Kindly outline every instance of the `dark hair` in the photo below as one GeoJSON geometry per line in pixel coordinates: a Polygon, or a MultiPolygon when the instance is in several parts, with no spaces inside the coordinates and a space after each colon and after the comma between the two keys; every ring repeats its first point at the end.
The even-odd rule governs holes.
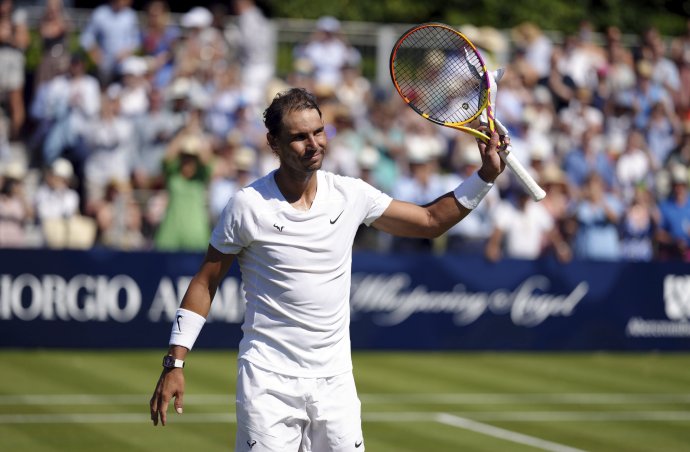
{"type": "Polygon", "coordinates": [[[278,93],[263,114],[264,124],[270,135],[277,136],[280,132],[283,117],[290,112],[310,109],[314,109],[318,112],[320,117],[322,117],[322,113],[316,101],[315,96],[304,88],[294,88],[278,93]]]}

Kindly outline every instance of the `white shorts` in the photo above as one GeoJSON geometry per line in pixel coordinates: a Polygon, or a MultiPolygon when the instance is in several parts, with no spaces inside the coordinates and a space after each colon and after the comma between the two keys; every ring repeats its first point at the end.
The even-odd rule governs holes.
{"type": "Polygon", "coordinates": [[[237,420],[236,452],[364,452],[361,424],[361,404],[357,395],[352,372],[325,378],[307,378],[287,376],[264,370],[244,360],[239,360],[238,371],[236,410],[237,420]]]}

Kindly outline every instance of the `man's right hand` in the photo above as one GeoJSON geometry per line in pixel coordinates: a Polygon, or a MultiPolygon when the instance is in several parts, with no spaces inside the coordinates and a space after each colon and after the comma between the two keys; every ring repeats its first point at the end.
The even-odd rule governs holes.
{"type": "Polygon", "coordinates": [[[167,409],[170,401],[174,396],[175,400],[174,403],[175,410],[178,414],[182,414],[183,410],[183,398],[185,383],[184,375],[182,368],[174,368],[172,369],[164,369],[161,374],[150,402],[150,409],[151,417],[154,426],[158,426],[159,418],[162,425],[165,426],[167,421],[167,409]]]}

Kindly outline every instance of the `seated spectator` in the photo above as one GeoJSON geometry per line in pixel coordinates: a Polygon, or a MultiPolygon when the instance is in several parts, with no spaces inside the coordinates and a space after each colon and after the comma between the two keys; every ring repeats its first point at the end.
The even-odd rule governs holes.
{"type": "Polygon", "coordinates": [[[545,191],[547,196],[539,203],[547,210],[555,222],[555,226],[562,239],[569,247],[574,240],[575,228],[571,214],[574,201],[573,196],[573,191],[564,172],[554,163],[546,164],[536,179],[545,191]]]}
{"type": "Polygon", "coordinates": [[[363,76],[359,65],[347,63],[341,68],[341,82],[335,88],[335,95],[339,102],[348,108],[352,113],[356,121],[360,122],[365,121],[368,114],[368,107],[371,103],[372,99],[372,89],[371,82],[363,76]]]}
{"type": "Polygon", "coordinates": [[[79,214],[80,198],[78,192],[72,188],[72,183],[74,175],[73,165],[67,160],[63,158],[58,158],[47,167],[44,173],[43,181],[37,189],[35,196],[35,207],[37,219],[40,222],[55,218],[67,218],[79,214]]]}
{"type": "Polygon", "coordinates": [[[82,153],[87,156],[84,165],[84,179],[87,213],[92,214],[91,205],[103,197],[107,183],[113,179],[125,182],[130,180],[131,172],[131,163],[134,153],[136,138],[133,123],[121,115],[119,111],[119,99],[103,95],[101,101],[101,111],[98,117],[86,123],[81,133],[82,139],[82,153]]]}
{"type": "Polygon", "coordinates": [[[28,243],[25,230],[28,223],[32,222],[33,216],[33,208],[26,196],[23,185],[23,180],[26,174],[26,170],[23,165],[15,161],[6,165],[4,172],[0,174],[0,248],[19,248],[26,247],[28,243]]]}
{"type": "Polygon", "coordinates": [[[584,260],[607,260],[612,261],[619,260],[621,256],[618,225],[623,213],[623,203],[607,189],[606,184],[601,176],[597,173],[592,173],[586,178],[580,200],[575,204],[573,215],[578,227],[575,238],[575,257],[584,260]]]}
{"type": "MultiPolygon", "coordinates": [[[[438,141],[432,136],[417,135],[408,138],[407,147],[407,160],[409,168],[409,173],[398,180],[393,189],[393,197],[400,200],[422,205],[426,204],[447,193],[446,187],[442,178],[438,173],[438,141]]],[[[405,252],[427,252],[432,251],[434,243],[431,239],[400,237],[393,237],[392,251],[405,252]]]]}
{"type": "Polygon", "coordinates": [[[106,247],[121,250],[139,250],[146,248],[146,242],[142,230],[143,219],[141,209],[133,196],[131,185],[125,182],[114,180],[107,184],[104,197],[97,205],[94,210],[98,229],[98,243],[106,247]]]}
{"type": "Polygon", "coordinates": [[[630,203],[626,208],[621,221],[621,256],[624,260],[631,261],[651,261],[654,256],[654,236],[660,224],[660,213],[654,201],[652,193],[643,185],[638,185],[635,190],[634,195],[630,203]]]}
{"type": "Polygon", "coordinates": [[[101,107],[100,84],[96,78],[86,73],[86,65],[83,54],[75,54],[70,57],[69,67],[66,73],[58,76],[41,86],[31,106],[31,116],[39,123],[33,139],[34,146],[42,149],[42,163],[47,166],[68,151],[74,151],[78,145],[81,131],[85,122],[95,118],[101,107]]]}
{"type": "Polygon", "coordinates": [[[40,224],[45,243],[50,248],[74,248],[83,249],[90,248],[94,243],[96,232],[96,225],[94,219],[80,215],[80,196],[71,186],[74,173],[72,164],[67,159],[57,158],[47,169],[44,176],[44,181],[37,190],[35,198],[36,209],[36,215],[40,224]]]}
{"type": "Polygon", "coordinates": [[[179,75],[186,75],[195,74],[208,76],[217,63],[221,63],[227,61],[229,50],[228,46],[221,32],[213,26],[213,15],[207,8],[200,6],[195,6],[181,17],[181,25],[183,29],[182,38],[175,47],[175,59],[179,75]]]}
{"type": "Polygon", "coordinates": [[[506,195],[501,201],[493,212],[493,222],[494,226],[485,248],[485,257],[492,262],[496,262],[504,258],[521,259],[536,259],[544,256],[547,250],[552,249],[556,251],[556,255],[559,260],[564,262],[570,260],[571,256],[570,248],[560,235],[553,218],[542,204],[534,201],[530,197],[521,187],[512,184],[506,195]]]}
{"type": "Polygon", "coordinates": [[[232,150],[231,155],[227,160],[232,160],[221,166],[221,161],[215,168],[222,167],[225,169],[220,173],[216,174],[210,184],[209,191],[209,204],[211,216],[213,222],[217,221],[228,202],[241,188],[247,186],[257,178],[257,151],[247,146],[241,146],[232,150]]]}
{"type": "Polygon", "coordinates": [[[203,136],[187,132],[183,132],[170,143],[164,161],[164,169],[168,199],[164,217],[156,233],[155,240],[156,249],[167,251],[203,251],[207,249],[211,229],[207,203],[207,192],[211,174],[211,149],[209,143],[203,136]]]}
{"type": "MultiPolygon", "coordinates": [[[[493,229],[493,223],[492,212],[500,201],[498,189],[492,189],[474,210],[460,222],[449,229],[447,233],[446,252],[464,255],[483,255],[487,241],[493,229]]],[[[446,192],[452,191],[464,180],[478,170],[481,165],[481,158],[472,141],[468,140],[464,146],[458,146],[458,169],[456,173],[445,177],[446,192]]]]}
{"type": "Polygon", "coordinates": [[[646,137],[654,170],[657,171],[663,167],[667,160],[670,153],[675,149],[679,142],[682,126],[676,114],[667,110],[661,102],[657,102],[652,108],[648,127],[645,132],[646,137]]]}
{"type": "Polygon", "coordinates": [[[135,55],[124,60],[121,65],[121,76],[120,81],[112,84],[106,89],[110,97],[117,97],[119,106],[118,110],[120,115],[131,120],[136,121],[141,119],[145,115],[149,108],[149,100],[150,84],[147,79],[149,72],[148,63],[142,58],[135,55]]]}
{"type": "Polygon", "coordinates": [[[688,168],[680,165],[674,165],[670,170],[672,187],[667,198],[659,203],[661,218],[660,227],[655,235],[660,247],[658,256],[663,260],[681,260],[690,261],[690,198],[688,194],[688,168]]]}
{"type": "Polygon", "coordinates": [[[246,104],[246,99],[242,87],[240,69],[236,66],[220,63],[213,74],[213,84],[212,89],[213,95],[208,107],[205,117],[206,126],[212,134],[219,138],[225,137],[236,125],[240,108],[246,104]]]}
{"type": "Polygon", "coordinates": [[[179,79],[172,87],[168,95],[161,91],[154,89],[149,94],[149,109],[141,120],[134,123],[137,137],[137,147],[132,162],[132,175],[134,188],[158,188],[163,186],[162,173],[162,164],[167,145],[178,133],[184,126],[188,117],[188,92],[183,79],[179,79]]]}
{"type": "Polygon", "coordinates": [[[651,156],[644,136],[640,130],[631,130],[622,153],[618,158],[616,162],[616,177],[623,201],[631,202],[636,192],[636,187],[642,184],[649,186],[652,182],[652,175],[655,168],[654,161],[651,156]]]}
{"type": "Polygon", "coordinates": [[[342,68],[347,65],[359,65],[361,58],[359,52],[347,42],[342,34],[340,21],[333,16],[323,16],[316,22],[316,30],[305,44],[294,48],[294,60],[305,58],[313,67],[316,86],[323,86],[334,90],[342,80],[342,68]]]}
{"type": "Polygon", "coordinates": [[[590,174],[595,173],[599,175],[609,187],[615,186],[615,168],[608,156],[602,136],[594,134],[594,132],[587,131],[583,134],[581,145],[569,150],[563,158],[563,168],[569,180],[573,187],[580,187],[584,186],[590,174]]]}

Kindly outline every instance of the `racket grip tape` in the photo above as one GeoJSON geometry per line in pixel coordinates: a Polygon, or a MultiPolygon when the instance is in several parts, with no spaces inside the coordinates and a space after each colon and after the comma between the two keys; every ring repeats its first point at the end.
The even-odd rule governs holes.
{"type": "Polygon", "coordinates": [[[534,201],[541,201],[546,195],[545,191],[542,189],[522,164],[510,151],[510,146],[508,149],[498,151],[499,155],[506,165],[515,175],[526,192],[531,196],[534,201]]]}

